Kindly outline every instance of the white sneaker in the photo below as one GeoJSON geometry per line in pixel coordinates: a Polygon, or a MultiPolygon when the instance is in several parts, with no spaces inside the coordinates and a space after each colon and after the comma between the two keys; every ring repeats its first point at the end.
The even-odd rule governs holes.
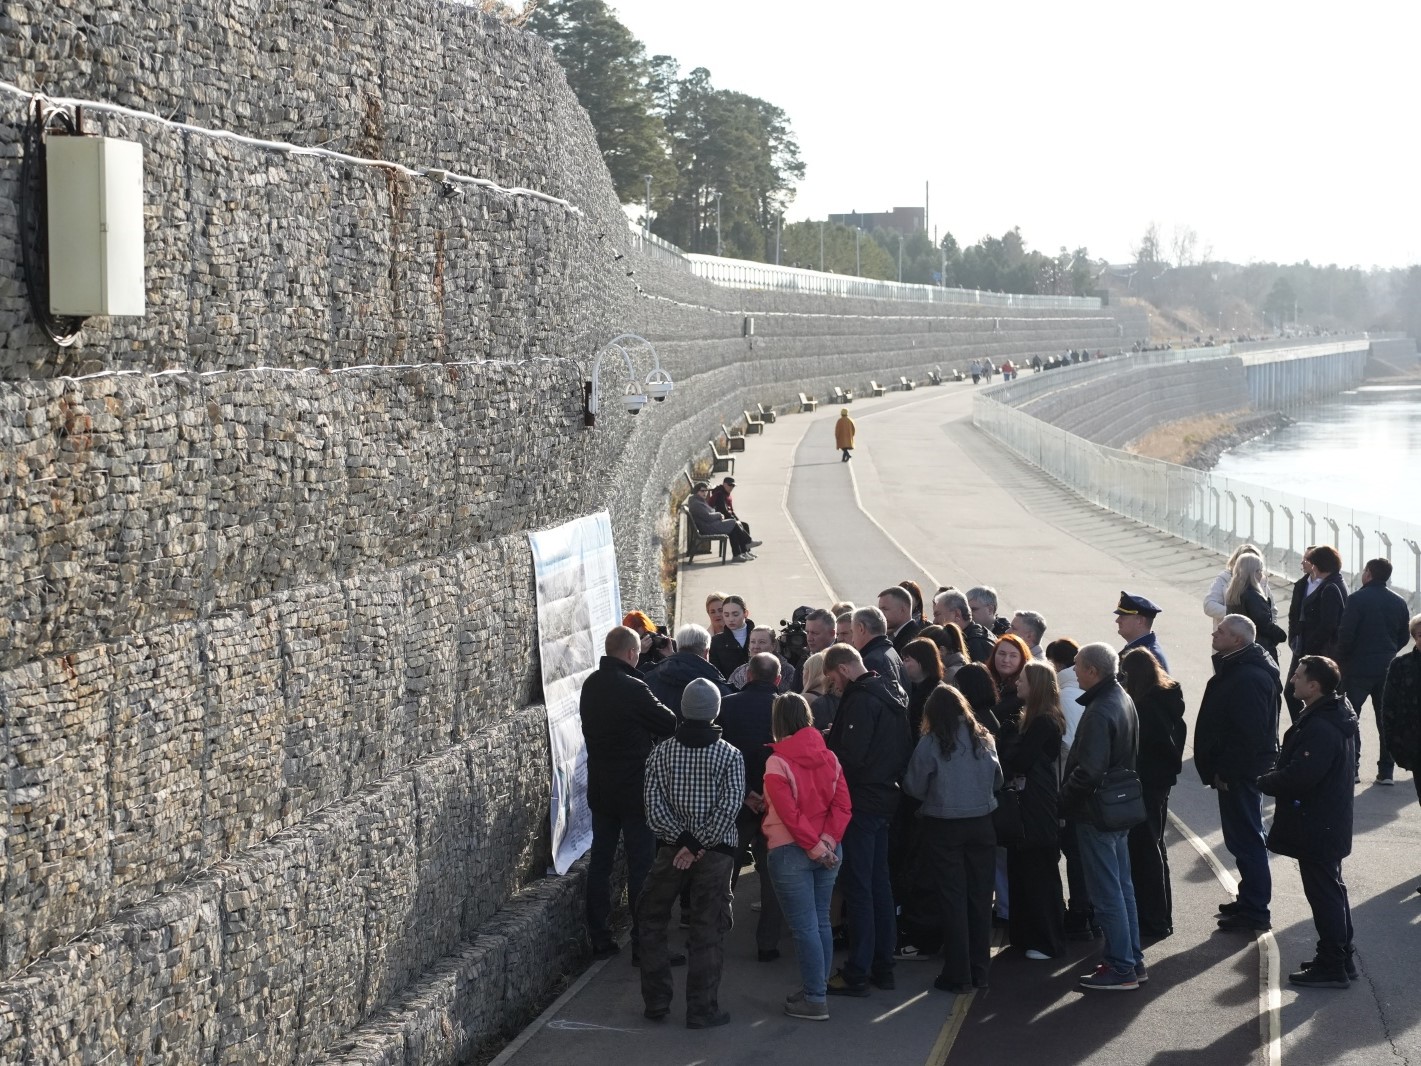
{"type": "Polygon", "coordinates": [[[1027,949],[1024,954],[1027,959],[1035,961],[1046,961],[1050,960],[1054,957],[1036,949],[1027,949]]]}
{"type": "Polygon", "coordinates": [[[763,540],[753,540],[753,539],[748,542],[748,547],[753,549],[763,545],[763,540]]]}

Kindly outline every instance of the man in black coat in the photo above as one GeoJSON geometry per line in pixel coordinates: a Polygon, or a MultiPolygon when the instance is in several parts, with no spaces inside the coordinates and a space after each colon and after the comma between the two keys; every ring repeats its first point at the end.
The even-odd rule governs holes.
{"type": "Polygon", "coordinates": [[[853,611],[852,630],[852,644],[859,652],[865,668],[903,688],[901,658],[887,635],[887,623],[882,611],[875,607],[864,607],[853,611]]]}
{"type": "Polygon", "coordinates": [[[962,631],[969,658],[975,662],[985,663],[995,647],[996,639],[988,628],[973,620],[970,605],[965,594],[954,588],[947,588],[939,591],[934,597],[932,603],[932,615],[934,624],[944,626],[954,623],[962,631]]]}
{"type": "Polygon", "coordinates": [[[858,652],[852,646],[837,644],[824,653],[825,679],[842,698],[826,743],[839,759],[854,813],[843,837],[843,863],[838,882],[843,892],[851,947],[842,967],[828,982],[828,992],[835,995],[867,996],[869,981],[885,989],[894,987],[893,971],[897,932],[888,858],[890,821],[901,803],[901,781],[914,745],[907,713],[907,697],[899,683],[867,670],[858,652]]]}
{"type": "MultiPolygon", "coordinates": [[[[1348,597],[1341,619],[1337,638],[1338,661],[1343,673],[1343,691],[1354,712],[1360,716],[1363,704],[1370,697],[1379,735],[1377,785],[1393,785],[1394,762],[1389,752],[1382,711],[1385,682],[1390,662],[1407,642],[1408,607],[1404,599],[1387,587],[1393,568],[1391,562],[1382,557],[1368,561],[1362,575],[1363,587],[1348,597]]],[[[1361,747],[1359,734],[1357,748],[1358,772],[1360,768],[1361,747]]]]}
{"type": "MultiPolygon", "coordinates": [[[[780,682],[779,661],[771,652],[753,655],[748,665],[746,685],[739,692],[722,698],[719,720],[723,739],[741,752],[745,767],[746,797],[736,821],[741,850],[750,849],[759,874],[761,909],[755,932],[759,961],[770,962],[779,957],[778,945],[782,924],[781,910],[768,872],[766,839],[761,829],[761,820],[765,807],[763,780],[773,735],[772,710],[780,682]]],[[[732,882],[733,888],[738,878],[738,868],[732,882]]]]}
{"type": "Polygon", "coordinates": [[[704,678],[717,686],[723,696],[734,691],[719,671],[709,661],[710,632],[703,627],[694,623],[681,626],[676,633],[677,651],[644,675],[646,682],[654,696],[680,717],[681,698],[686,687],[694,678],[704,678]]]}
{"type": "Polygon", "coordinates": [[[637,900],[655,854],[655,837],[646,824],[643,796],[644,764],[655,743],[674,734],[677,716],[654,696],[635,668],[640,650],[640,636],[633,629],[619,626],[609,631],[598,669],[585,679],[580,696],[580,719],[586,747],[588,804],[592,815],[593,836],[586,894],[586,916],[595,957],[608,958],[619,950],[607,926],[612,904],[609,884],[619,838],[624,843],[628,870],[627,891],[634,925],[632,942],[636,944],[635,917],[637,900]]]}
{"type": "Polygon", "coordinates": [[[1276,665],[1257,642],[1253,621],[1242,615],[1227,615],[1216,624],[1213,635],[1213,676],[1207,683],[1197,716],[1194,747],[1195,765],[1204,784],[1216,790],[1225,845],[1234,858],[1240,874],[1238,899],[1220,905],[1219,928],[1225,931],[1252,932],[1271,928],[1271,876],[1262,823],[1262,797],[1256,783],[1259,776],[1272,768],[1275,759],[1280,683],[1276,665]]]}
{"type": "Polygon", "coordinates": [[[1345,697],[1338,692],[1340,673],[1335,663],[1326,657],[1306,655],[1301,658],[1290,682],[1304,709],[1285,735],[1277,767],[1258,781],[1263,792],[1276,798],[1275,818],[1267,840],[1270,851],[1297,859],[1304,892],[1309,903],[1319,938],[1315,957],[1288,976],[1291,984],[1309,987],[1346,988],[1355,975],[1352,917],[1340,863],[1352,851],[1353,789],[1357,719],[1345,697]]]}

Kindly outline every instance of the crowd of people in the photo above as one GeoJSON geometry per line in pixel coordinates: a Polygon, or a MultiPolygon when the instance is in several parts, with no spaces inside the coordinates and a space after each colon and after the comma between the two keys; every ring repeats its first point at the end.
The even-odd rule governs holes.
{"type": "MultiPolygon", "coordinates": [[[[798,960],[801,986],[783,1004],[790,1017],[823,1021],[833,996],[865,997],[894,986],[897,963],[934,959],[937,989],[962,995],[987,986],[994,923],[1014,950],[1035,961],[1058,958],[1068,940],[1099,941],[1099,961],[1076,982],[1085,991],[1130,991],[1149,980],[1144,947],[1173,933],[1173,898],[1165,835],[1170,793],[1183,769],[1186,699],[1153,626],[1162,609],[1143,595],[1122,592],[1113,610],[1123,646],[1046,638],[1047,620],[1032,609],[1004,615],[992,587],[941,588],[929,600],[912,580],[881,590],[874,604],[801,607],[780,632],[754,623],[744,597],[716,593],[706,600],[707,623],[682,625],[672,639],[637,611],[606,636],[606,656],[583,688],[582,711],[594,832],[586,915],[595,954],[604,958],[620,951],[610,931],[610,877],[618,840],[626,847],[633,961],[640,965],[646,1017],[661,1020],[671,1012],[673,964],[688,960],[686,1025],[698,1029],[728,1022],[717,995],[735,880],[750,861],[759,873],[756,958],[772,964],[788,931],[798,960]],[[688,959],[669,949],[671,923],[678,900],[688,959]]],[[[1334,548],[1308,548],[1285,630],[1279,625],[1260,552],[1243,544],[1205,597],[1204,611],[1215,619],[1212,674],[1199,704],[1193,756],[1201,781],[1216,791],[1224,839],[1240,873],[1238,895],[1219,906],[1219,931],[1252,934],[1271,925],[1269,852],[1296,857],[1318,934],[1317,954],[1288,976],[1297,986],[1346,988],[1357,972],[1342,861],[1351,848],[1352,796],[1362,749],[1355,711],[1371,698],[1382,739],[1376,784],[1391,784],[1394,765],[1413,768],[1421,755],[1421,650],[1398,656],[1408,637],[1421,640],[1421,622],[1387,586],[1389,562],[1369,561],[1360,590],[1348,596],[1334,548]],[[1264,828],[1263,796],[1278,800],[1271,827],[1264,828]],[[1292,724],[1278,744],[1285,696],[1292,724]],[[1285,642],[1293,660],[1283,674],[1277,653],[1285,642]]]]}

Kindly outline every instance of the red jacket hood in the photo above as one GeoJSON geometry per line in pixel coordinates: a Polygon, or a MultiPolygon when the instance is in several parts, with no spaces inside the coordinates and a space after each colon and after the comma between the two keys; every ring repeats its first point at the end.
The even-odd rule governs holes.
{"type": "Polygon", "coordinates": [[[828,750],[822,733],[812,726],[806,726],[786,739],[770,744],[771,750],[777,755],[789,762],[794,769],[811,772],[834,768],[837,759],[828,750]]]}

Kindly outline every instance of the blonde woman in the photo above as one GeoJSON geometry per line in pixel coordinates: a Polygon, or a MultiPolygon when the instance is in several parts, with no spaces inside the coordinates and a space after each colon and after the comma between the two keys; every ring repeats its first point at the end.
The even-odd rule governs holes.
{"type": "Polygon", "coordinates": [[[806,660],[801,669],[803,696],[810,706],[815,727],[826,734],[832,725],[838,707],[839,697],[833,690],[824,674],[824,663],[825,651],[813,654],[806,660]]]}
{"type": "Polygon", "coordinates": [[[721,615],[721,608],[726,595],[718,592],[711,592],[705,602],[705,607],[708,617],[708,628],[712,637],[722,632],[724,627],[721,615]]]}
{"type": "MultiPolygon", "coordinates": [[[[1208,593],[1204,599],[1203,608],[1206,615],[1212,619],[1219,620],[1229,613],[1226,597],[1226,593],[1238,560],[1245,555],[1261,556],[1260,550],[1252,543],[1243,543],[1237,547],[1229,557],[1225,567],[1215,578],[1208,593]]],[[[1267,592],[1266,570],[1263,579],[1263,589],[1267,592]]]]}
{"type": "Polygon", "coordinates": [[[1279,645],[1286,641],[1286,633],[1276,622],[1276,609],[1267,584],[1267,576],[1262,559],[1256,555],[1243,554],[1237,559],[1233,568],[1233,574],[1224,595],[1228,613],[1244,615],[1253,622],[1257,631],[1257,641],[1277,663],[1279,645]]]}

